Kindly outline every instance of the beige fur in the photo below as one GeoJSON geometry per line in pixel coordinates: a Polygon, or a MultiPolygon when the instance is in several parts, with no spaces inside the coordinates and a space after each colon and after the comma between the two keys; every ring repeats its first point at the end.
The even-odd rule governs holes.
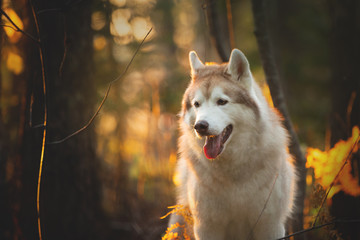
{"type": "MultiPolygon", "coordinates": [[[[269,106],[256,83],[252,77],[247,59],[241,51],[233,49],[229,63],[218,65],[204,66],[194,51],[189,54],[192,76],[192,80],[184,95],[180,122],[181,136],[179,142],[180,157],[177,168],[181,183],[178,187],[178,204],[189,207],[194,219],[194,226],[190,226],[193,230],[195,239],[199,240],[242,239],[246,240],[253,229],[252,239],[274,239],[285,236],[284,225],[291,212],[294,195],[295,176],[290,156],[287,152],[288,139],[286,130],[282,127],[280,118],[269,106]],[[203,148],[206,137],[194,130],[194,125],[200,121],[206,121],[209,125],[207,134],[211,136],[221,134],[227,126],[231,125],[233,129],[230,136],[224,144],[222,152],[213,159],[206,159],[203,148]],[[226,104],[219,106],[218,99],[227,100],[226,104]],[[269,200],[265,209],[260,217],[262,211],[269,196],[269,200]],[[259,221],[255,224],[260,215],[259,221]]],[[[170,225],[176,222],[183,222],[180,215],[172,214],[170,221],[170,225]]]]}

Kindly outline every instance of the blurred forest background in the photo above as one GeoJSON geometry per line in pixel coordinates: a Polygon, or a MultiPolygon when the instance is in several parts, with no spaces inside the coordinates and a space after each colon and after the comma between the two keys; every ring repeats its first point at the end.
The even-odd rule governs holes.
{"type": "MultiPolygon", "coordinates": [[[[208,7],[213,7],[220,20],[217,26],[231,36],[223,41],[242,50],[248,57],[255,77],[268,93],[254,30],[253,10],[251,0],[52,0],[0,0],[1,8],[0,51],[0,239],[38,239],[37,204],[37,192],[40,163],[43,158],[40,199],[41,232],[44,239],[160,239],[166,229],[168,219],[159,219],[169,211],[167,207],[175,204],[174,188],[176,181],[173,172],[177,156],[177,114],[180,110],[181,97],[189,81],[188,51],[196,50],[203,61],[221,62],[209,28],[208,7]],[[115,79],[101,111],[85,130],[63,142],[56,142],[86,125],[96,111],[104,97],[110,83],[115,79]],[[120,78],[149,29],[153,28],[125,75],[120,78]],[[232,16],[231,26],[228,13],[230,4],[232,16]]],[[[360,81],[358,74],[360,67],[360,2],[356,0],[293,0],[273,0],[266,4],[266,19],[289,112],[303,151],[308,153],[304,215],[304,228],[310,228],[328,189],[332,188],[321,211],[318,224],[334,221],[338,223],[301,235],[306,239],[360,239],[360,222],[341,222],[341,220],[360,220],[360,190],[359,186],[360,158],[358,149],[360,113],[360,81]]]]}

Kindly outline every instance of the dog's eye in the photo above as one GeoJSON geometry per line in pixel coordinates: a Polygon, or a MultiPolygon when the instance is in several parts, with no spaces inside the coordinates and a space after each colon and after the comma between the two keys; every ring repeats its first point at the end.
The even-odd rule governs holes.
{"type": "Polygon", "coordinates": [[[195,101],[193,105],[194,105],[194,107],[198,108],[200,106],[199,102],[195,101]]]}
{"type": "Polygon", "coordinates": [[[228,103],[228,101],[223,99],[219,99],[217,102],[217,105],[224,105],[228,103]]]}

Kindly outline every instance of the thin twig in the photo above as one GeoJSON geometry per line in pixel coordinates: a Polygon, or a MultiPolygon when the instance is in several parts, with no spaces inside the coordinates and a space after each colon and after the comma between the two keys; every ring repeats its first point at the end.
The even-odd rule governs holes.
{"type": "Polygon", "coordinates": [[[312,225],[312,227],[314,227],[317,221],[321,211],[325,203],[330,191],[334,185],[335,183],[335,182],[344,168],[345,166],[348,162],[352,153],[353,153],[355,147],[358,143],[360,138],[360,135],[359,135],[356,140],[347,156],[345,161],[339,170],[337,174],[331,183],[325,195],[322,200],[319,211],[318,211],[314,221],[312,225]]]}
{"type": "Polygon", "coordinates": [[[15,27],[8,25],[4,24],[0,24],[1,27],[5,27],[13,29],[14,31],[18,31],[15,27]]]}
{"type": "Polygon", "coordinates": [[[310,231],[325,227],[326,226],[327,226],[339,223],[360,223],[360,219],[355,219],[353,220],[336,220],[332,222],[325,223],[317,226],[313,226],[310,228],[299,231],[283,237],[281,238],[275,239],[278,240],[282,240],[289,239],[291,237],[300,235],[310,231]]]}
{"type": "Polygon", "coordinates": [[[143,39],[141,43],[139,45],[132,57],[125,69],[123,73],[109,83],[105,94],[101,102],[96,111],[87,123],[81,128],[62,139],[60,140],[55,141],[47,143],[48,144],[59,144],[64,142],[74,136],[78,134],[88,128],[94,120],[102,108],[105,102],[106,101],[113,83],[114,83],[122,78],[127,72],[135,57],[140,49],[144,43],[146,39],[152,30],[152,28],[150,28],[150,29],[143,39]]]}
{"type": "Polygon", "coordinates": [[[265,210],[270,198],[274,188],[276,182],[279,174],[277,173],[275,177],[274,181],[272,185],[268,196],[262,210],[259,215],[255,223],[251,229],[248,235],[247,240],[251,240],[253,236],[253,232],[255,228],[260,220],[260,219],[263,214],[263,213],[265,210]]]}
{"type": "Polygon", "coordinates": [[[59,68],[58,73],[60,78],[62,79],[62,74],[64,65],[67,55],[68,50],[68,46],[67,42],[68,40],[66,26],[66,19],[64,15],[65,14],[62,14],[64,27],[64,42],[63,40],[64,47],[64,51],[63,55],[59,68]]]}
{"type": "Polygon", "coordinates": [[[42,123],[40,124],[36,124],[38,125],[31,126],[31,128],[35,129],[38,128],[42,128],[46,126],[42,123]]]}
{"type": "Polygon", "coordinates": [[[32,121],[33,115],[33,109],[34,97],[34,93],[32,90],[30,100],[30,104],[29,108],[30,106],[29,113],[29,125],[32,129],[33,125],[32,121]]]}
{"type": "Polygon", "coordinates": [[[29,127],[33,129],[40,128],[41,128],[45,127],[44,123],[42,123],[34,125],[33,124],[32,120],[33,116],[33,108],[34,98],[34,94],[32,91],[30,99],[29,114],[29,127]]]}
{"type": "MultiPolygon", "coordinates": [[[[40,213],[40,198],[41,182],[43,165],[45,149],[46,138],[47,128],[46,129],[47,123],[47,98],[45,68],[43,47],[41,43],[38,46],[40,58],[41,65],[42,81],[43,86],[44,104],[44,118],[43,125],[44,127],[43,132],[43,136],[41,152],[39,171],[38,175],[37,192],[37,216],[38,228],[39,240],[42,240],[41,222],[40,213]]],[[[34,6],[30,0],[30,3],[33,15],[36,28],[39,39],[41,35],[37,16],[35,12],[34,6]]]]}
{"type": "Polygon", "coordinates": [[[40,44],[40,41],[35,38],[35,37],[23,30],[18,27],[14,22],[1,7],[0,9],[0,14],[4,15],[7,20],[13,25],[16,30],[16,31],[20,32],[38,44],[40,44]]]}
{"type": "Polygon", "coordinates": [[[348,104],[346,114],[346,118],[347,126],[350,127],[351,127],[351,115],[353,108],[353,107],[356,97],[357,94],[356,91],[353,91],[351,94],[348,104]]]}

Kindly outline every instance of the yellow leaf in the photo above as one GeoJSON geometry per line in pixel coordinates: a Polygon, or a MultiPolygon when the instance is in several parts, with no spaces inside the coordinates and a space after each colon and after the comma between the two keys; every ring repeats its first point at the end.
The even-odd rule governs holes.
{"type": "Polygon", "coordinates": [[[350,195],[355,196],[360,196],[360,189],[358,176],[353,176],[352,171],[352,167],[350,163],[346,163],[346,161],[350,161],[351,154],[358,152],[359,138],[359,126],[353,126],[352,135],[348,140],[341,140],[332,148],[327,151],[322,151],[318,149],[310,148],[307,149],[307,160],[306,167],[311,167],[314,169],[315,179],[325,188],[329,188],[333,181],[334,184],[329,194],[329,198],[339,191],[341,190],[350,195]],[[341,168],[342,171],[337,178],[337,175],[341,168]]]}

